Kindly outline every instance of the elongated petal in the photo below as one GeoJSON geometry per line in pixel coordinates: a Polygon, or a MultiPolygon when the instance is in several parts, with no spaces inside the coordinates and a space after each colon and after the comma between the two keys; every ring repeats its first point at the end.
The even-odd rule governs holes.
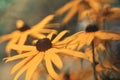
{"type": "Polygon", "coordinates": [[[8,55],[9,57],[12,49],[12,45],[16,44],[19,38],[19,36],[16,37],[11,39],[8,43],[5,50],[6,50],[6,52],[8,55]]]}
{"type": "Polygon", "coordinates": [[[32,66],[29,67],[26,73],[26,77],[25,80],[31,80],[31,78],[33,74],[37,68],[39,64],[40,64],[43,59],[44,55],[44,53],[39,53],[36,57],[34,63],[33,62],[32,66]]]}
{"type": "Polygon", "coordinates": [[[77,39],[82,32],[83,34],[83,31],[80,32],[78,32],[70,36],[69,36],[62,40],[56,43],[56,45],[66,44],[71,43],[75,44],[74,43],[73,41],[77,39]]]}
{"type": "Polygon", "coordinates": [[[98,12],[99,12],[99,11],[102,7],[101,3],[98,2],[94,0],[88,0],[89,2],[90,7],[98,12]]]}
{"type": "Polygon", "coordinates": [[[58,37],[54,37],[56,38],[51,42],[54,43],[55,43],[61,39],[68,31],[69,30],[65,30],[61,32],[56,36],[58,37]]]}
{"type": "Polygon", "coordinates": [[[77,57],[85,59],[88,59],[86,55],[84,53],[72,50],[68,49],[59,49],[57,53],[63,54],[71,56],[77,57]]]}
{"type": "Polygon", "coordinates": [[[15,38],[15,37],[20,35],[18,31],[16,31],[12,32],[12,33],[0,36],[0,43],[4,41],[9,40],[15,38]],[[17,35],[16,36],[16,34],[17,34],[17,35]]]}
{"type": "Polygon", "coordinates": [[[33,65],[36,59],[36,57],[38,57],[36,54],[26,65],[19,70],[14,79],[14,80],[18,80],[18,79],[21,75],[21,74],[27,70],[31,65],[33,65]]]}
{"type": "Polygon", "coordinates": [[[32,33],[30,35],[34,38],[41,39],[47,37],[43,34],[41,34],[37,32],[32,33]]]}
{"type": "Polygon", "coordinates": [[[26,63],[30,61],[29,60],[33,57],[28,57],[24,59],[15,65],[12,69],[10,74],[14,74],[14,73],[25,65],[28,64],[26,63]]]}
{"type": "Polygon", "coordinates": [[[65,17],[62,22],[62,25],[64,25],[68,23],[77,12],[78,8],[78,6],[74,4],[74,5],[65,17]]]}
{"type": "Polygon", "coordinates": [[[54,78],[54,79],[58,79],[59,77],[59,76],[55,71],[53,67],[52,63],[48,55],[46,54],[45,53],[45,58],[46,68],[50,76],[54,78]]]}
{"type": "Polygon", "coordinates": [[[63,65],[62,61],[59,56],[52,51],[47,51],[48,55],[51,60],[56,66],[57,68],[62,69],[63,65]]]}
{"type": "Polygon", "coordinates": [[[49,34],[48,33],[47,38],[51,40],[54,34],[54,32],[53,32],[49,34]]]}
{"type": "Polygon", "coordinates": [[[37,32],[42,33],[49,33],[54,32],[52,33],[57,34],[57,31],[53,29],[39,29],[39,31],[37,32]]]}
{"type": "Polygon", "coordinates": [[[97,39],[106,40],[120,40],[120,33],[109,31],[98,31],[95,33],[95,37],[99,38],[97,39]]]}
{"type": "Polygon", "coordinates": [[[36,51],[30,51],[32,52],[28,52],[21,54],[10,57],[6,58],[3,58],[7,61],[4,62],[7,62],[18,59],[26,57],[32,56],[36,54],[36,51]]]}
{"type": "Polygon", "coordinates": [[[93,32],[94,33],[90,33],[88,34],[86,44],[89,45],[91,44],[95,37],[95,33],[93,32]]]}
{"type": "Polygon", "coordinates": [[[58,15],[56,16],[61,15],[63,14],[72,7],[74,2],[72,1],[70,2],[69,2],[59,9],[55,12],[55,15],[58,15]]]}
{"type": "Polygon", "coordinates": [[[36,47],[35,46],[31,46],[27,45],[28,46],[22,45],[17,45],[13,44],[12,46],[11,44],[11,48],[14,50],[18,50],[25,51],[29,51],[36,50],[36,47]]]}
{"type": "Polygon", "coordinates": [[[51,21],[54,17],[54,15],[49,15],[46,17],[41,21],[37,24],[32,27],[31,32],[34,32],[45,27],[45,25],[51,21]]]}
{"type": "Polygon", "coordinates": [[[50,24],[50,23],[45,26],[46,29],[53,28],[58,28],[62,25],[59,23],[54,23],[50,24]]]}
{"type": "Polygon", "coordinates": [[[116,13],[120,13],[120,8],[118,7],[114,7],[110,9],[110,12],[116,13]]]}
{"type": "Polygon", "coordinates": [[[20,38],[18,42],[18,45],[23,45],[27,39],[28,35],[29,34],[21,34],[20,38]]]}
{"type": "MultiPolygon", "coordinates": [[[[18,45],[24,45],[27,39],[28,35],[29,34],[21,34],[20,38],[18,42],[18,45]]],[[[23,51],[18,51],[19,54],[23,53],[21,52],[23,51]]]]}
{"type": "Polygon", "coordinates": [[[0,36],[0,43],[3,43],[1,42],[9,40],[14,37],[10,35],[12,34],[8,34],[6,35],[0,36]]]}

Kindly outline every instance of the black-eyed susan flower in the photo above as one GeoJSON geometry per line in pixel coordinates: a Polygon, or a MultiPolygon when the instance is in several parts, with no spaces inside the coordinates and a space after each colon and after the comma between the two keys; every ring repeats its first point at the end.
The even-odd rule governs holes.
{"type": "Polygon", "coordinates": [[[76,49],[76,47],[78,51],[79,50],[85,45],[89,45],[93,42],[91,41],[95,41],[95,39],[104,40],[120,40],[120,33],[118,32],[109,31],[103,30],[99,30],[99,27],[97,25],[93,24],[89,24],[86,28],[85,31],[81,31],[76,33],[71,36],[66,38],[67,39],[62,40],[64,41],[59,43],[59,44],[63,44],[64,42],[67,43],[68,43],[68,47],[71,47],[71,49],[76,49]]]}
{"type": "MultiPolygon", "coordinates": [[[[10,56],[11,46],[12,44],[16,44],[16,43],[20,45],[23,45],[27,39],[27,38],[29,35],[35,38],[40,38],[44,36],[42,33],[49,33],[54,32],[56,35],[57,31],[56,30],[50,29],[45,28],[48,22],[49,23],[54,17],[54,15],[49,15],[46,17],[41,21],[37,24],[31,27],[31,29],[27,24],[26,26],[22,20],[18,20],[16,23],[16,25],[18,29],[18,30],[15,31],[11,33],[6,35],[0,36],[0,42],[2,42],[8,40],[10,41],[7,43],[6,49],[6,53],[10,56]]],[[[49,25],[47,27],[49,28],[53,25],[49,25]]]]}
{"type": "Polygon", "coordinates": [[[99,1],[93,0],[72,0],[66,4],[55,12],[55,15],[58,16],[62,15],[63,14],[68,11],[67,15],[65,17],[62,22],[62,25],[64,25],[70,21],[74,15],[78,12],[78,18],[84,10],[91,8],[95,10],[96,11],[97,10],[98,12],[101,8],[101,3],[97,2],[99,1]]]}
{"type": "Polygon", "coordinates": [[[20,51],[19,50],[25,51],[25,53],[16,55],[16,56],[5,58],[6,60],[6,62],[22,58],[23,60],[16,64],[13,68],[11,72],[11,74],[14,74],[17,70],[18,72],[15,77],[14,80],[17,80],[22,73],[26,71],[26,76],[25,80],[30,80],[32,75],[40,63],[44,60],[45,62],[46,68],[48,72],[51,77],[58,80],[58,75],[55,71],[53,67],[52,63],[56,65],[55,66],[59,69],[61,69],[63,65],[62,62],[62,61],[58,55],[56,54],[64,54],[73,56],[82,58],[87,59],[87,57],[81,52],[74,51],[69,49],[64,48],[64,45],[59,45],[55,44],[58,43],[64,34],[68,32],[69,31],[63,31],[60,33],[51,41],[51,38],[53,34],[52,33],[50,34],[46,37],[34,41],[35,45],[36,46],[18,45],[14,45],[13,43],[12,47],[11,45],[12,49],[20,51]]]}
{"type": "Polygon", "coordinates": [[[84,19],[84,18],[88,17],[89,14],[89,16],[92,21],[97,21],[95,20],[99,21],[99,24],[102,24],[107,21],[113,20],[119,18],[120,18],[120,14],[119,16],[120,12],[120,8],[118,7],[113,7],[109,4],[104,4],[100,11],[96,11],[92,9],[86,10],[81,13],[80,19],[84,19]]]}
{"type": "Polygon", "coordinates": [[[118,7],[112,7],[111,5],[107,4],[106,3],[100,13],[98,13],[99,15],[99,19],[100,17],[99,21],[100,19],[103,23],[103,21],[108,21],[113,20],[117,18],[120,18],[120,14],[119,16],[120,12],[120,8],[118,7]]]}

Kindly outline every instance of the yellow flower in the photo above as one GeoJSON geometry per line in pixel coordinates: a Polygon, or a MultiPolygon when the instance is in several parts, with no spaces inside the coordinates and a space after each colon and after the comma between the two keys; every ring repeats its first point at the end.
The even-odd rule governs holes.
{"type": "Polygon", "coordinates": [[[100,13],[98,13],[99,15],[99,19],[100,17],[99,21],[100,19],[103,23],[104,19],[105,21],[109,21],[117,18],[120,18],[120,14],[119,16],[120,12],[120,8],[118,7],[113,7],[108,4],[104,5],[104,6],[100,13]]]}
{"type": "Polygon", "coordinates": [[[120,12],[120,8],[118,7],[113,7],[109,4],[104,4],[100,11],[96,11],[92,9],[86,10],[81,13],[80,19],[84,19],[84,18],[88,17],[88,14],[92,22],[93,21],[99,21],[99,24],[102,24],[106,21],[115,20],[113,19],[120,18],[120,14],[119,16],[120,12]]]}
{"type": "MultiPolygon", "coordinates": [[[[46,29],[46,25],[48,23],[54,18],[54,15],[49,15],[46,17],[41,21],[37,24],[31,27],[33,28],[28,27],[30,26],[25,25],[23,21],[22,20],[18,20],[16,24],[16,25],[18,29],[18,30],[15,31],[11,33],[6,35],[0,36],[0,42],[2,42],[8,40],[9,40],[9,41],[6,47],[6,52],[10,57],[11,46],[12,44],[16,44],[16,43],[20,45],[23,45],[27,39],[27,38],[29,35],[35,38],[39,38],[44,37],[43,33],[49,33],[54,32],[56,35],[57,31],[56,30],[48,29],[46,29]]],[[[54,25],[48,25],[47,27],[50,28],[52,26],[56,26],[54,25]]]]}
{"type": "Polygon", "coordinates": [[[85,31],[81,31],[76,33],[69,37],[68,37],[61,42],[57,44],[62,44],[66,43],[69,45],[67,47],[71,49],[75,49],[79,50],[85,45],[90,45],[91,44],[93,40],[97,39],[102,40],[120,40],[120,33],[118,32],[109,31],[103,30],[98,30],[100,29],[96,26],[98,25],[93,24],[89,24],[86,28],[86,30],[85,31]]]}
{"type": "Polygon", "coordinates": [[[69,11],[65,17],[62,22],[62,25],[64,25],[69,22],[74,15],[78,12],[78,18],[80,16],[83,11],[89,8],[91,8],[97,11],[99,11],[101,9],[101,5],[98,1],[94,0],[72,0],[66,4],[55,12],[55,15],[58,16],[62,15],[63,14],[68,11],[69,11]]]}
{"type": "Polygon", "coordinates": [[[30,80],[33,73],[36,69],[39,64],[44,60],[46,65],[46,68],[51,77],[55,78],[53,79],[58,79],[58,75],[55,71],[53,67],[52,63],[55,64],[58,69],[61,69],[63,66],[62,62],[60,58],[57,54],[64,54],[73,56],[82,58],[87,59],[85,55],[84,54],[84,53],[71,50],[67,49],[64,48],[64,45],[56,45],[57,41],[58,43],[59,41],[65,33],[69,32],[67,31],[63,31],[60,33],[51,41],[51,38],[53,34],[50,34],[46,37],[38,40],[36,41],[35,39],[34,43],[36,43],[35,46],[15,45],[11,45],[12,49],[17,50],[21,50],[26,52],[22,54],[21,54],[11,57],[5,58],[6,60],[6,62],[14,60],[21,58],[25,58],[23,60],[14,66],[11,72],[11,74],[15,73],[18,69],[19,70],[17,74],[14,79],[15,80],[17,80],[21,74],[25,71],[26,71],[26,76],[25,80],[30,80]]]}

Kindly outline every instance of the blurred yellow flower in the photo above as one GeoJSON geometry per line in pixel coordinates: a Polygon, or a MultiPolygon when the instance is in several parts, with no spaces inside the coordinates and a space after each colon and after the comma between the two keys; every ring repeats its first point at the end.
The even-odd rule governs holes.
{"type": "Polygon", "coordinates": [[[57,41],[58,43],[60,39],[61,39],[63,35],[68,32],[67,30],[63,31],[56,36],[51,42],[51,39],[53,34],[52,33],[45,37],[46,38],[42,38],[38,40],[34,40],[35,46],[19,45],[11,45],[12,49],[17,50],[21,50],[26,52],[22,54],[21,54],[11,57],[5,58],[6,62],[14,60],[21,58],[24,58],[21,62],[17,63],[13,68],[11,72],[11,74],[15,73],[18,69],[19,70],[17,74],[14,79],[15,80],[17,80],[21,74],[25,71],[26,71],[26,76],[25,80],[30,80],[33,73],[36,69],[39,64],[44,60],[46,65],[46,68],[49,74],[52,78],[57,79],[59,78],[57,73],[55,71],[53,67],[52,63],[55,64],[58,69],[61,69],[63,66],[62,62],[60,58],[57,54],[64,54],[73,56],[78,57],[85,59],[87,59],[87,57],[83,54],[85,53],[74,51],[69,49],[65,49],[64,46],[65,45],[56,45],[57,41]]]}
{"type": "Polygon", "coordinates": [[[120,40],[120,33],[118,32],[109,31],[103,30],[99,30],[98,26],[94,24],[89,24],[86,28],[86,30],[85,31],[81,31],[76,33],[71,36],[66,38],[61,42],[57,43],[60,44],[64,44],[65,43],[69,45],[65,46],[71,49],[75,49],[79,50],[85,45],[90,45],[94,39],[95,42],[95,39],[104,40],[120,40]]]}
{"type": "Polygon", "coordinates": [[[102,5],[101,4],[99,1],[93,0],[72,0],[66,4],[55,12],[55,15],[58,16],[62,15],[63,14],[68,11],[69,11],[65,17],[62,22],[62,25],[64,25],[70,21],[74,15],[78,12],[78,19],[79,17],[84,10],[91,8],[95,10],[95,11],[99,11],[100,10],[102,5]]]}
{"type": "Polygon", "coordinates": [[[98,21],[98,22],[100,25],[104,23],[106,21],[114,20],[115,19],[120,18],[120,14],[119,16],[120,12],[120,8],[118,7],[113,7],[109,4],[104,4],[100,11],[96,11],[93,9],[89,9],[82,12],[80,18],[81,20],[87,17],[88,17],[89,14],[90,20],[96,22],[94,21],[98,21]]]}
{"type": "MultiPolygon", "coordinates": [[[[46,17],[41,21],[37,24],[31,27],[33,28],[28,27],[30,26],[25,25],[23,21],[22,20],[18,20],[16,23],[16,25],[18,29],[18,30],[15,31],[11,33],[6,35],[0,36],[0,42],[2,42],[8,40],[10,41],[8,42],[6,48],[6,52],[8,55],[9,57],[10,55],[11,49],[11,45],[14,44],[16,44],[23,45],[27,39],[27,38],[29,35],[35,38],[40,38],[44,36],[42,33],[49,33],[54,32],[56,35],[57,31],[52,29],[47,29],[46,27],[47,23],[49,23],[54,17],[54,15],[49,15],[46,17]]],[[[48,25],[47,27],[49,28],[53,26],[56,26],[54,25],[48,25]]]]}

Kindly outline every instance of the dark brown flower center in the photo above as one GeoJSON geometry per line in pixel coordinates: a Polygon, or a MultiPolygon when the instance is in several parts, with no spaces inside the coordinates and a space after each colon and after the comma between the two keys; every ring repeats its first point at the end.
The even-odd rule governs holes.
{"type": "Polygon", "coordinates": [[[19,31],[23,32],[30,29],[31,28],[27,25],[25,25],[17,30],[19,30],[19,31]]]}
{"type": "Polygon", "coordinates": [[[45,51],[51,48],[52,46],[52,45],[51,41],[47,38],[42,38],[44,39],[39,39],[36,44],[36,47],[38,51],[45,51]]]}
{"type": "Polygon", "coordinates": [[[95,24],[91,24],[87,26],[85,30],[87,32],[95,32],[99,30],[99,29],[95,24]]]}

